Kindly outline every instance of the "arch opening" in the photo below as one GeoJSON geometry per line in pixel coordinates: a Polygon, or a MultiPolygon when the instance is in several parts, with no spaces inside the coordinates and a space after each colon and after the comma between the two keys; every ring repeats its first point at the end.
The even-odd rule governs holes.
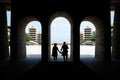
{"type": "Polygon", "coordinates": [[[112,55],[112,51],[113,41],[113,32],[114,28],[113,30],[114,24],[114,20],[115,10],[111,10],[110,13],[111,25],[111,45],[112,43],[111,48],[111,53],[112,55]]]}
{"type": "Polygon", "coordinates": [[[69,50],[68,48],[68,60],[69,62],[71,51],[70,53],[71,47],[70,45],[71,41],[71,30],[69,21],[64,17],[56,17],[51,23],[50,27],[51,27],[50,31],[51,29],[50,33],[51,31],[51,41],[50,39],[51,47],[51,51],[50,56],[51,54],[50,60],[53,61],[52,52],[52,50],[54,43],[57,43],[58,48],[60,52],[58,52],[58,57],[57,61],[63,61],[63,57],[61,53],[60,54],[61,50],[61,49],[63,42],[66,42],[68,46],[69,50]]]}
{"type": "Polygon", "coordinates": [[[10,30],[11,24],[11,10],[7,10],[6,12],[7,20],[7,29],[8,41],[9,54],[10,57],[10,34],[11,28],[10,30]]]}
{"type": "MultiPolygon", "coordinates": [[[[93,43],[92,46],[94,45],[93,49],[89,49],[93,47],[87,48],[87,50],[86,51],[89,51],[88,49],[92,50],[92,53],[91,53],[93,56],[89,56],[88,54],[87,56],[79,56],[83,58],[100,58],[101,59],[104,58],[103,55],[105,55],[103,53],[104,52],[104,26],[101,20],[93,16],[90,16],[83,19],[83,21],[88,21],[91,22],[93,25],[94,26],[94,29],[96,33],[95,33],[95,42],[93,43]],[[96,43],[94,44],[94,43],[96,43]]],[[[81,26],[80,26],[80,29],[81,29],[81,26]]],[[[92,44],[90,43],[90,45],[92,44]]],[[[80,55],[82,54],[80,53],[80,55]]],[[[88,24],[87,25],[88,25],[88,24]]],[[[81,49],[80,49],[81,50],[81,49]]]]}
{"type": "Polygon", "coordinates": [[[41,55],[41,41],[42,43],[41,34],[42,36],[41,29],[41,23],[38,21],[30,21],[26,26],[25,32],[26,46],[26,53],[28,58],[31,57],[40,57],[41,55]]]}
{"type": "Polygon", "coordinates": [[[49,60],[51,61],[51,28],[51,24],[54,19],[58,17],[63,17],[67,20],[69,21],[66,21],[70,23],[70,57],[69,61],[72,61],[73,57],[73,45],[72,47],[73,43],[72,44],[73,40],[73,35],[72,37],[73,29],[73,22],[70,15],[68,13],[61,11],[59,12],[57,12],[53,14],[50,18],[48,26],[50,27],[48,27],[48,31],[49,41],[48,39],[49,47],[49,51],[50,53],[48,53],[49,60]]]}
{"type": "Polygon", "coordinates": [[[96,30],[95,26],[92,22],[88,21],[82,21],[80,25],[80,57],[95,57],[95,49],[96,35],[96,30]]]}
{"type": "Polygon", "coordinates": [[[20,41],[16,44],[18,44],[18,48],[16,49],[18,49],[18,53],[17,54],[21,56],[19,57],[28,58],[36,58],[41,59],[41,52],[42,48],[41,50],[42,47],[40,42],[41,42],[43,41],[37,42],[37,35],[36,37],[37,33],[40,33],[40,37],[39,35],[40,40],[42,40],[41,37],[42,33],[41,35],[42,31],[41,28],[42,28],[39,20],[33,16],[28,16],[26,17],[25,17],[20,21],[18,25],[18,29],[16,30],[18,30],[17,35],[18,36],[20,37],[16,37],[18,38],[16,39],[20,41]],[[33,30],[32,29],[30,34],[30,29],[31,27],[35,28],[35,31],[33,30]]]}

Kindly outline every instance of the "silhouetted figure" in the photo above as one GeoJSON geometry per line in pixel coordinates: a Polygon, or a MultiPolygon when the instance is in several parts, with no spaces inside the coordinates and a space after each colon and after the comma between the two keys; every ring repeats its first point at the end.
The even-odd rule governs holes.
{"type": "Polygon", "coordinates": [[[52,49],[52,55],[54,59],[54,61],[57,61],[58,52],[59,50],[57,46],[57,43],[55,43],[52,49]]]}
{"type": "Polygon", "coordinates": [[[64,61],[67,61],[68,57],[68,50],[69,48],[67,44],[65,43],[67,42],[63,42],[63,44],[61,48],[62,54],[64,61]]]}

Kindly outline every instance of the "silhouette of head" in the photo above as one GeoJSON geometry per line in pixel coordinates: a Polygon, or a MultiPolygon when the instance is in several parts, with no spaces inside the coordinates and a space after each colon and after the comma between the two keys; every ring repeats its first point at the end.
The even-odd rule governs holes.
{"type": "Polygon", "coordinates": [[[54,46],[57,46],[57,43],[54,43],[54,46]]]}
{"type": "Polygon", "coordinates": [[[64,46],[66,43],[67,42],[63,42],[64,46]]]}

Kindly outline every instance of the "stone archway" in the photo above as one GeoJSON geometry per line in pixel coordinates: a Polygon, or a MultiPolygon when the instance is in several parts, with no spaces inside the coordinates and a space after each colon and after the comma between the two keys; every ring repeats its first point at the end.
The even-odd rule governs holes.
{"type": "Polygon", "coordinates": [[[80,25],[80,57],[83,58],[91,58],[95,57],[95,48],[96,34],[96,30],[95,25],[91,22],[87,20],[88,21],[82,21],[80,25]]]}
{"type": "Polygon", "coordinates": [[[92,16],[89,16],[85,18],[84,17],[83,21],[89,21],[93,23],[95,25],[96,29],[96,38],[95,51],[95,58],[97,58],[101,60],[104,60],[105,56],[105,35],[106,31],[105,33],[105,27],[102,21],[96,17],[92,16]]]}
{"type": "Polygon", "coordinates": [[[25,33],[25,28],[28,23],[32,21],[40,21],[38,19],[33,16],[26,16],[28,17],[24,17],[24,18],[20,20],[20,23],[19,21],[17,28],[18,26],[17,31],[17,56],[19,56],[18,60],[19,59],[23,59],[26,58],[26,46],[25,33]]]}
{"type": "MultiPolygon", "coordinates": [[[[48,33],[49,31],[48,37],[49,35],[49,52],[51,52],[50,48],[51,49],[50,45],[51,43],[50,44],[51,38],[51,34],[50,36],[51,32],[50,25],[53,20],[58,17],[63,17],[67,19],[69,21],[71,29],[70,34],[71,32],[70,36],[71,34],[70,38],[71,36],[70,42],[74,42],[72,41],[73,39],[73,35],[72,37],[73,30],[72,32],[73,28],[73,23],[71,18],[69,14],[65,12],[58,12],[54,13],[50,18],[49,23],[48,27],[49,25],[48,31],[49,29],[48,33]]],[[[70,61],[72,61],[72,56],[73,58],[72,54],[73,55],[72,51],[73,53],[72,49],[73,51],[73,46],[72,48],[73,43],[70,43],[70,48],[71,46],[70,53],[70,61]]],[[[50,53],[48,54],[49,56],[50,59],[50,53]]]]}

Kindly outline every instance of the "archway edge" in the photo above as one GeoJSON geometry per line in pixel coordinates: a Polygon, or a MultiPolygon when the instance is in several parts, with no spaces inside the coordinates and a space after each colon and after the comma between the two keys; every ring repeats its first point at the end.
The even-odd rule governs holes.
{"type": "Polygon", "coordinates": [[[49,26],[53,20],[54,19],[57,17],[65,17],[67,19],[69,19],[67,20],[71,23],[70,24],[72,28],[73,22],[71,17],[67,12],[61,11],[57,11],[59,12],[56,12],[50,17],[49,22],[49,26]]]}
{"type": "Polygon", "coordinates": [[[28,23],[32,21],[36,21],[40,22],[36,17],[32,16],[25,16],[27,17],[23,17],[18,23],[17,28],[17,40],[20,40],[18,41],[17,42],[17,52],[16,56],[17,54],[17,59],[20,60],[27,58],[26,57],[26,41],[24,35],[25,37],[25,29],[28,23]],[[18,58],[18,56],[19,56],[19,57],[18,58]]]}
{"type": "MultiPolygon", "coordinates": [[[[49,41],[48,39],[49,47],[49,52],[51,52],[50,48],[51,50],[50,43],[51,40],[49,39],[51,39],[50,34],[51,33],[50,30],[51,32],[50,27],[51,23],[55,18],[59,17],[63,17],[67,19],[70,23],[71,31],[71,44],[70,42],[71,46],[71,51],[70,52],[71,58],[72,61],[73,53],[72,54],[71,52],[73,52],[73,42],[72,44],[73,40],[73,33],[72,35],[73,31],[73,22],[71,17],[67,12],[61,11],[57,11],[59,12],[56,12],[52,15],[51,16],[48,23],[49,28],[48,26],[48,31],[49,41]]],[[[49,56],[50,58],[50,53],[49,56]]]]}
{"type": "Polygon", "coordinates": [[[95,25],[96,29],[99,28],[103,28],[104,26],[102,20],[101,20],[98,18],[94,16],[87,16],[89,17],[85,17],[82,21],[89,21],[93,23],[95,25]]]}
{"type": "Polygon", "coordinates": [[[95,52],[95,58],[97,58],[101,60],[104,60],[105,55],[104,57],[105,51],[105,42],[104,44],[105,40],[105,35],[104,37],[105,31],[105,27],[102,21],[103,20],[101,20],[98,18],[94,16],[89,16],[85,18],[84,17],[83,21],[90,21],[91,22],[95,25],[96,29],[96,39],[95,52]]]}
{"type": "Polygon", "coordinates": [[[36,21],[40,22],[36,17],[32,16],[27,16],[23,18],[19,21],[18,25],[21,27],[25,28],[28,23],[32,21],[36,21]]]}

